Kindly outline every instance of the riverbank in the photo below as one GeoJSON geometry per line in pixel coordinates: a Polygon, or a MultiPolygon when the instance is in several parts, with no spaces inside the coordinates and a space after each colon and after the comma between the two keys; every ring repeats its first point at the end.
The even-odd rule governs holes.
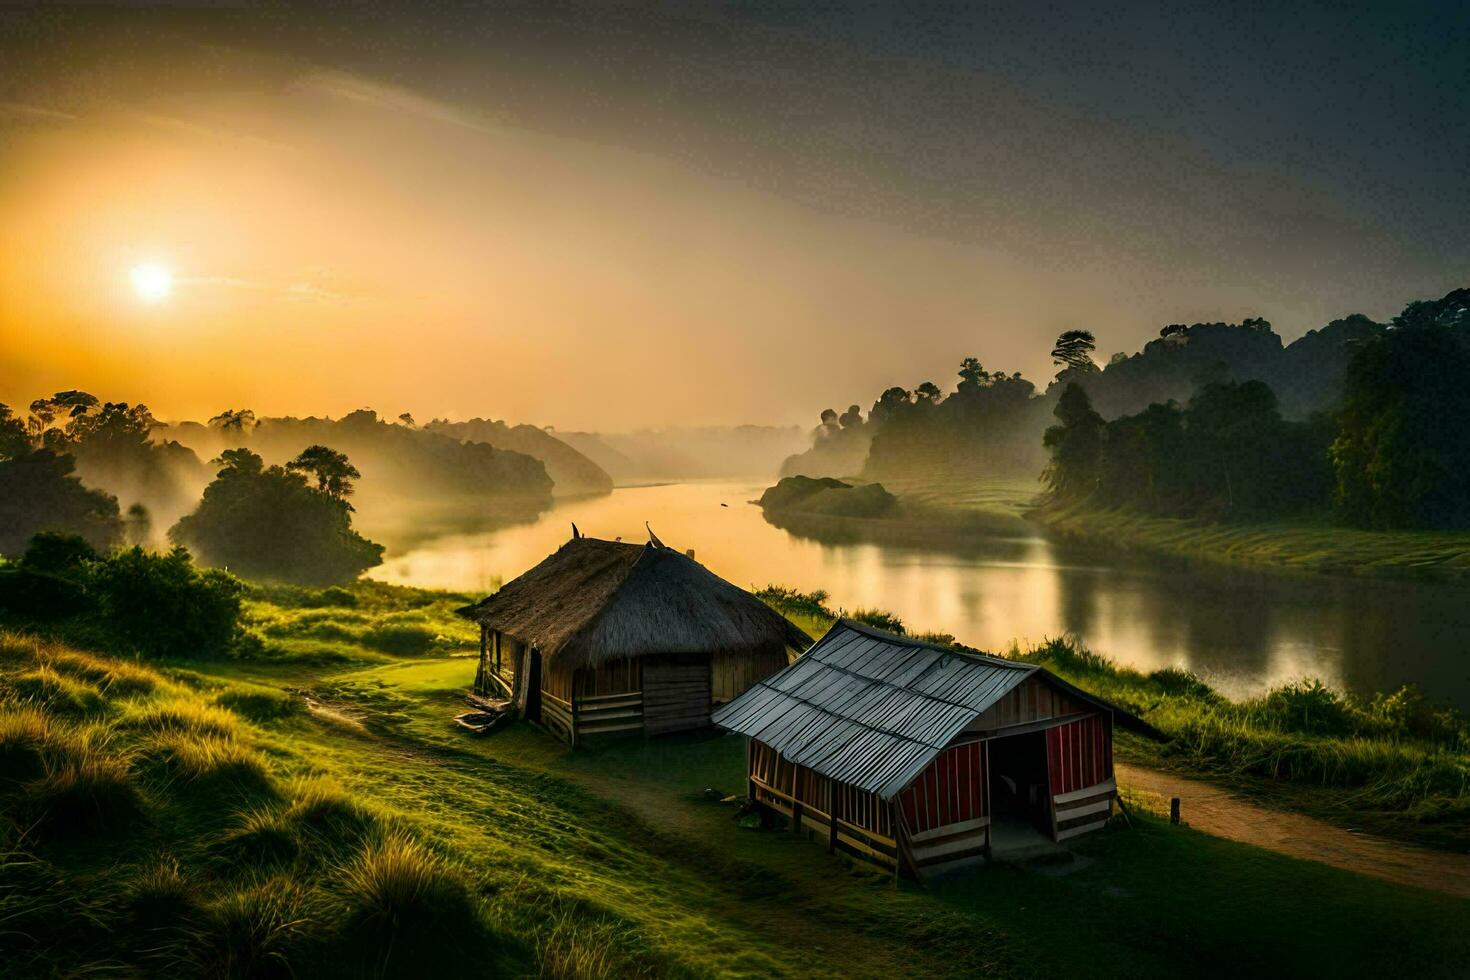
{"type": "MultiPolygon", "coordinates": [[[[869,543],[911,547],[943,548],[969,539],[1016,536],[1033,533],[1024,515],[1035,497],[1035,487],[1028,482],[997,483],[948,482],[928,483],[904,481],[876,484],[853,481],[824,481],[846,489],[814,493],[780,493],[804,478],[786,478],[765,493],[760,503],[764,517],[772,525],[802,537],[826,543],[869,543]],[[844,496],[856,498],[847,506],[844,496]]],[[[806,481],[814,486],[822,481],[806,481]]]]}
{"type": "MultiPolygon", "coordinates": [[[[1343,693],[1311,680],[1296,681],[1245,701],[1227,699],[1190,672],[1174,668],[1146,672],[1121,667],[1069,638],[997,653],[1038,665],[1141,718],[1168,737],[1163,743],[1120,731],[1114,748],[1120,759],[1214,783],[1279,809],[1309,814],[1351,831],[1364,830],[1390,838],[1470,854],[1470,725],[1460,713],[1430,701],[1414,688],[1362,696],[1343,693]]],[[[833,624],[838,613],[826,605],[826,595],[768,586],[758,595],[815,637],[833,624]]],[[[848,610],[841,613],[882,628],[903,630],[905,625],[890,614],[872,610],[848,610]]],[[[923,637],[934,642],[953,642],[953,637],[933,634],[923,637]]]]}
{"type": "Polygon", "coordinates": [[[1368,531],[1319,522],[1214,523],[1201,520],[1153,517],[1115,510],[1100,510],[1076,506],[1043,506],[1029,511],[1026,517],[1059,537],[1123,550],[1296,572],[1457,581],[1470,581],[1470,533],[1414,531],[1396,532],[1368,531]]]}
{"type": "Polygon", "coordinates": [[[106,968],[181,975],[413,976],[483,971],[536,976],[821,975],[840,956],[854,976],[1025,976],[1096,972],[1142,977],[1233,971],[1350,974],[1396,969],[1441,976],[1470,957],[1464,900],[1220,840],[1140,812],[1076,843],[1077,860],[1065,869],[993,866],[928,889],[851,867],[795,834],[739,828],[732,807],[708,799],[707,788],[736,791],[745,781],[743,740],[718,736],[632,739],[574,751],[526,723],[476,741],[448,723],[474,672],[473,637],[439,633],[434,653],[393,655],[367,639],[376,615],[416,610],[437,621],[439,602],[427,594],[358,596],[356,586],[330,595],[278,592],[255,601],[253,621],[314,634],[263,659],[177,662],[158,668],[0,636],[0,716],[5,719],[0,893],[9,961],[19,972],[79,973],[106,968]],[[319,656],[329,620],[345,631],[329,664],[319,656]],[[14,699],[15,684],[33,690],[26,705],[14,699]]]}

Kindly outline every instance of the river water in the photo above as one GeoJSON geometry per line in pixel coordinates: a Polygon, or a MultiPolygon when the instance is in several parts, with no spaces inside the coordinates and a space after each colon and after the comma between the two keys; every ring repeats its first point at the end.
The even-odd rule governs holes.
{"type": "Polygon", "coordinates": [[[1261,572],[1125,556],[1053,540],[1039,529],[965,540],[941,548],[817,542],[774,527],[752,503],[764,487],[754,483],[695,483],[619,489],[607,496],[561,501],[532,521],[491,531],[416,535],[396,548],[393,534],[378,538],[389,545],[387,560],[370,574],[380,581],[484,593],[528,569],[568,539],[573,521],[587,535],[643,542],[646,520],[667,546],[690,550],[712,570],[744,588],[771,583],[830,592],[833,607],[886,609],[897,614],[912,631],[942,631],[980,649],[998,651],[1070,632],[1095,651],[1145,671],[1170,665],[1188,668],[1234,698],[1309,675],[1354,691],[1388,690],[1412,681],[1434,699],[1470,709],[1470,587],[1452,585],[1261,572]]]}

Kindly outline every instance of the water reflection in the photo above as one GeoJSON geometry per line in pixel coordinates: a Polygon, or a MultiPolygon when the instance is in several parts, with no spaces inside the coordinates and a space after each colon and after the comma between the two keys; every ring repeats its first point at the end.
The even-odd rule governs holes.
{"type": "Polygon", "coordinates": [[[1195,671],[1234,696],[1308,675],[1359,690],[1387,689],[1412,680],[1432,695],[1470,708],[1470,665],[1458,654],[1470,627],[1470,590],[1460,586],[1329,577],[1300,577],[1131,558],[1052,541],[1039,533],[959,540],[920,548],[868,543],[823,544],[771,526],[751,504],[761,486],[710,483],[622,489],[604,497],[560,502],[532,522],[483,532],[431,534],[395,550],[373,576],[385,581],[484,592],[530,567],[569,538],[571,521],[593,536],[646,541],[645,520],[669,546],[695,549],[698,559],[737,584],[756,587],[773,582],[808,590],[826,589],[837,606],[885,608],[896,613],[913,629],[947,632],[980,648],[998,649],[1072,632],[1093,649],[1142,670],[1178,665],[1195,671]]]}

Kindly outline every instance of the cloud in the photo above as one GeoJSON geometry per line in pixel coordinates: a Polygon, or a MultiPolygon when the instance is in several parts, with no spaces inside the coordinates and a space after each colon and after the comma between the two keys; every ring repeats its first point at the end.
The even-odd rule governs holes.
{"type": "Polygon", "coordinates": [[[298,148],[294,145],[283,143],[236,130],[222,129],[202,124],[179,117],[155,114],[141,113],[134,117],[146,124],[165,129],[181,134],[213,141],[244,143],[280,152],[293,153],[298,152],[298,148]]]}
{"type": "Polygon", "coordinates": [[[176,281],[182,285],[224,288],[279,295],[291,300],[319,302],[356,302],[359,297],[350,291],[311,280],[301,280],[284,283],[225,276],[179,276],[176,281]]]}
{"type": "Polygon", "coordinates": [[[15,102],[0,102],[0,114],[22,115],[61,121],[77,121],[81,117],[72,113],[46,107],[31,104],[15,102]]]}
{"type": "Polygon", "coordinates": [[[406,89],[374,82],[343,72],[321,72],[309,76],[299,84],[299,88],[375,108],[429,120],[453,127],[481,134],[494,135],[501,131],[473,115],[446,104],[416,94],[406,89]]]}

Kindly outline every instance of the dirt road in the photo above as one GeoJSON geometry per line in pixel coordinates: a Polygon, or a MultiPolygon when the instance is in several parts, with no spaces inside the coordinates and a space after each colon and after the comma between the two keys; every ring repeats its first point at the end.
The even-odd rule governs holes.
{"type": "Polygon", "coordinates": [[[1346,830],[1307,816],[1263,807],[1211,784],[1163,772],[1118,763],[1115,768],[1120,790],[1145,797],[1151,809],[1167,812],[1169,797],[1180,796],[1182,822],[1202,832],[1403,884],[1470,899],[1470,855],[1428,849],[1346,830]]]}

